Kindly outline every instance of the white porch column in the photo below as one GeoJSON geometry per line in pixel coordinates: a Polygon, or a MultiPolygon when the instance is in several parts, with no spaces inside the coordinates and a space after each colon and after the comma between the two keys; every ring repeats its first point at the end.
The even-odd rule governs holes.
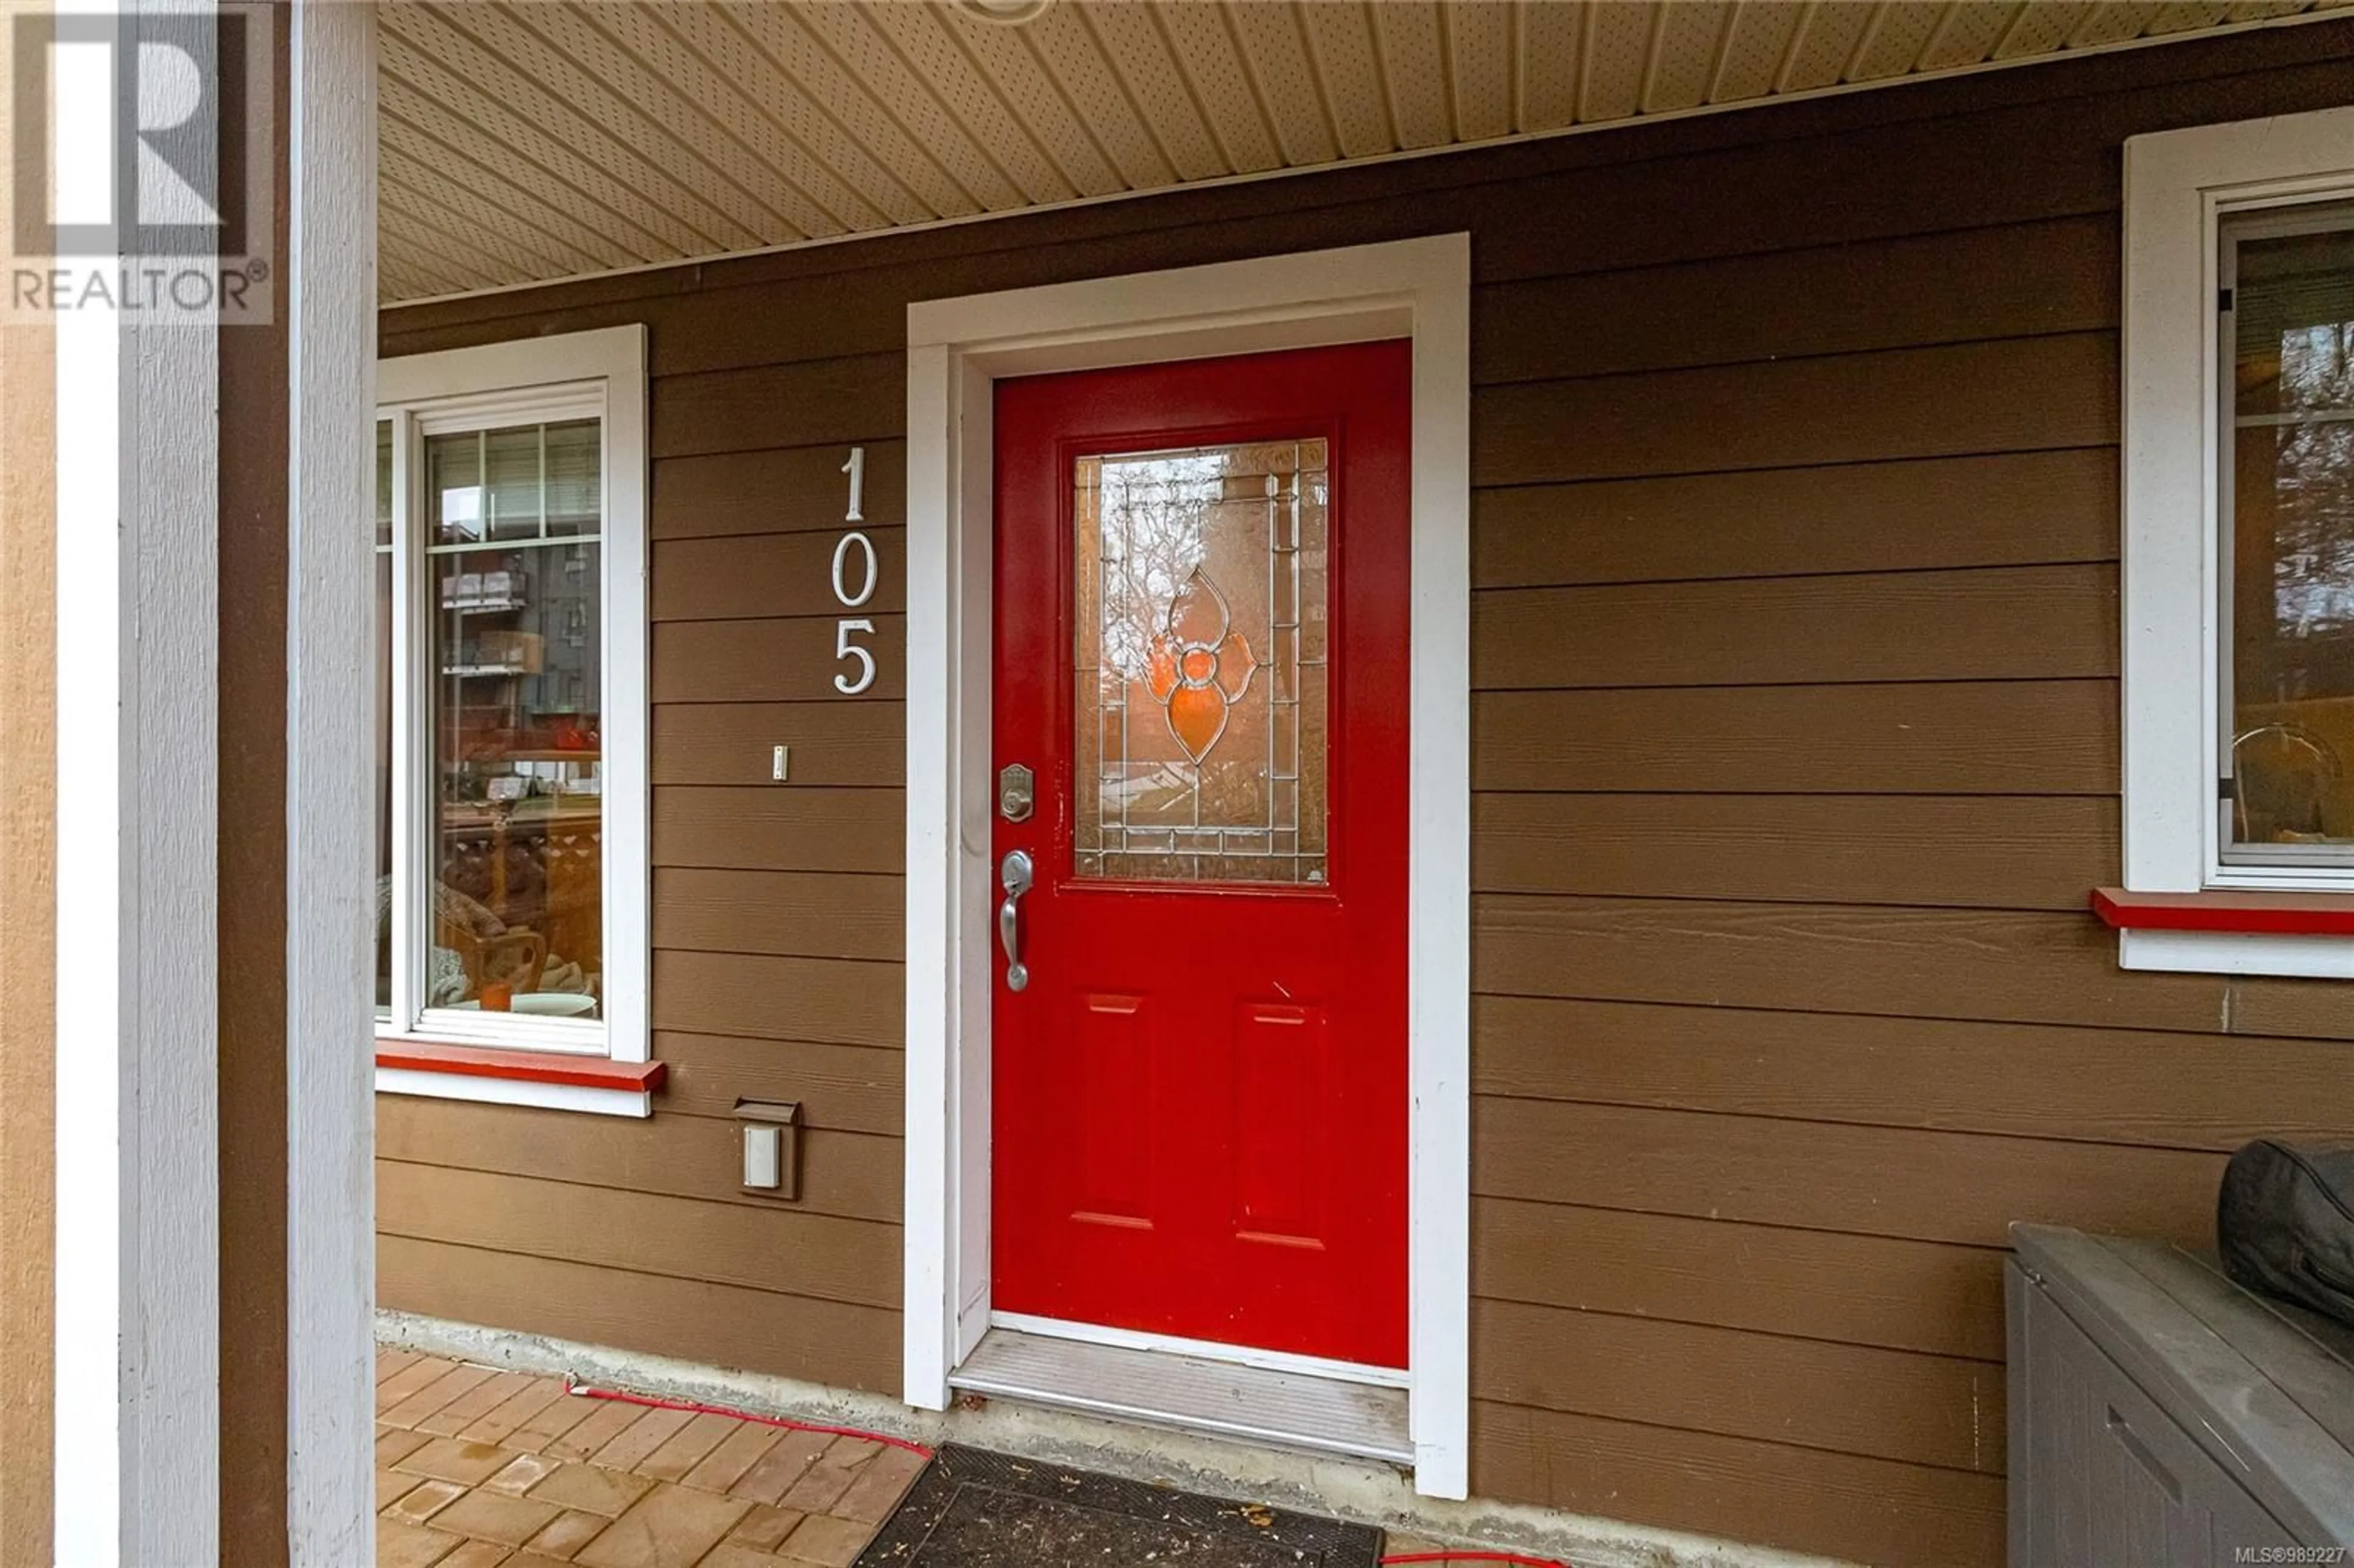
{"type": "MultiPolygon", "coordinates": [[[[55,1560],[72,1568],[228,1563],[342,1568],[372,1562],[372,1097],[368,727],[373,710],[374,6],[356,1],[242,8],[241,60],[208,0],[67,1],[51,59],[58,217],[188,224],[186,206],[155,215],[149,130],[170,129],[173,169],[234,161],[265,194],[283,176],[289,205],[249,207],[238,282],[270,281],[268,323],[153,308],[61,310],[57,331],[58,548],[55,1560]],[[222,1148],[224,1066],[231,1083],[270,1082],[267,1095],[233,1101],[235,1138],[222,1148]],[[228,1320],[238,1364],[223,1367],[223,1276],[242,1281],[246,1305],[228,1320]],[[283,865],[223,864],[223,842],[283,848],[283,865]],[[260,1238],[223,1255],[225,1167],[244,1234],[260,1238]],[[133,48],[138,26],[171,17],[169,59],[133,48]],[[284,716],[224,692],[274,695],[283,667],[284,716]],[[224,1419],[223,1375],[245,1394],[235,1419],[224,1419]],[[219,91],[223,71],[242,71],[242,93],[219,91]],[[219,123],[222,102],[246,105],[244,120],[219,123]]],[[[109,228],[114,256],[61,258],[78,274],[132,278],[157,263],[133,232],[109,228]]]]}
{"type": "Polygon", "coordinates": [[[373,1026],[369,1010],[374,969],[370,717],[375,706],[373,556],[376,249],[376,6],[362,0],[302,0],[293,11],[291,44],[289,451],[287,776],[288,1499],[291,1568],[335,1568],[375,1563],[373,1468],[373,1026]]]}
{"type": "MultiPolygon", "coordinates": [[[[218,1207],[215,941],[217,325],[89,308],[62,313],[58,328],[58,757],[55,1553],[58,1563],[90,1568],[122,1563],[191,1564],[218,1561],[218,1207]]],[[[130,17],[70,0],[58,20],[96,33],[54,49],[53,173],[59,215],[111,213],[130,17]]],[[[207,107],[196,129],[217,155],[219,128],[207,107]]],[[[122,263],[138,261],[120,229],[107,225],[122,263]]]]}

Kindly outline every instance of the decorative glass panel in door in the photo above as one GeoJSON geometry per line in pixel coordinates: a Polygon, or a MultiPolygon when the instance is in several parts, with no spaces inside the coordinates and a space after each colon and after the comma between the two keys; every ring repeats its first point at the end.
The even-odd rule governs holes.
{"type": "Polygon", "coordinates": [[[1076,874],[1121,880],[1320,885],[1326,881],[1327,634],[1329,617],[1326,442],[1310,439],[1076,459],[1073,477],[1076,561],[1075,646],[1076,874]]]}

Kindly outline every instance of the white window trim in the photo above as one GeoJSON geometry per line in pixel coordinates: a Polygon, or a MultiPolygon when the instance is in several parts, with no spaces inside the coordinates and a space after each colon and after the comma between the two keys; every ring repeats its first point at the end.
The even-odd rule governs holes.
{"type": "MultiPolygon", "coordinates": [[[[408,973],[410,942],[394,948],[394,1015],[377,1033],[400,1039],[596,1056],[627,1064],[650,1060],[650,845],[647,501],[649,471],[645,328],[636,324],[383,360],[377,366],[378,418],[394,422],[394,505],[397,526],[418,527],[408,475],[423,434],[599,413],[603,424],[600,634],[605,671],[601,738],[603,1010],[602,1025],[509,1016],[490,1023],[478,1015],[420,1007],[421,980],[408,973]]],[[[644,1091],[519,1083],[512,1079],[379,1068],[376,1090],[637,1116],[651,1111],[644,1091]]],[[[395,891],[425,878],[429,803],[420,799],[393,822],[395,891]]],[[[408,698],[408,660],[395,659],[394,765],[398,777],[411,774],[418,748],[429,743],[419,705],[408,698]]],[[[413,549],[394,585],[396,618],[415,623],[417,596],[428,592],[427,557],[413,549]]]]}
{"type": "MultiPolygon", "coordinates": [[[[2215,309],[2221,270],[2220,225],[2227,214],[2354,196],[2354,107],[2128,138],[2125,151],[2123,654],[2124,884],[2129,893],[2354,892],[2354,875],[2221,864],[2216,781],[2220,775],[2220,485],[2222,366],[2215,309]]],[[[2121,931],[2120,961],[2126,968],[2348,978],[2354,975],[2354,939],[2225,932],[2141,931],[2121,931]]]]}
{"type": "Polygon", "coordinates": [[[1469,241],[1458,234],[914,303],[908,313],[907,1091],[904,1397],[918,1408],[946,1408],[951,1372],[989,1327],[991,916],[991,775],[992,378],[1399,337],[1413,340],[1409,918],[1409,1423],[1420,1494],[1458,1499],[1468,1494],[1469,1252],[1469,241]]]}

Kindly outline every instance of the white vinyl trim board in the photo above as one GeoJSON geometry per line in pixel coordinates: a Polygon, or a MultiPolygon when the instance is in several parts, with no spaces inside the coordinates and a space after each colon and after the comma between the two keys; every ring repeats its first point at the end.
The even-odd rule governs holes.
{"type": "Polygon", "coordinates": [[[991,779],[992,382],[997,377],[1401,337],[1413,340],[1409,980],[1409,1394],[1417,1490],[1429,1497],[1463,1498],[1468,1490],[1469,1248],[1469,238],[1458,234],[913,303],[908,309],[907,987],[905,1388],[910,1404],[945,1409],[950,1372],[989,1328],[991,779]]]}
{"type": "MultiPolygon", "coordinates": [[[[2216,303],[2221,284],[2221,225],[2225,216],[2354,196],[2354,107],[2133,136],[2125,147],[2123,640],[2124,886],[2135,893],[2190,893],[2220,888],[2354,892],[2354,880],[2221,864],[2216,782],[2221,773],[2220,530],[2221,363],[2216,303]]],[[[2192,939],[2127,931],[2120,940],[2121,963],[2127,968],[2324,976],[2348,973],[2349,944],[2329,939],[2212,933],[2192,939]]]]}

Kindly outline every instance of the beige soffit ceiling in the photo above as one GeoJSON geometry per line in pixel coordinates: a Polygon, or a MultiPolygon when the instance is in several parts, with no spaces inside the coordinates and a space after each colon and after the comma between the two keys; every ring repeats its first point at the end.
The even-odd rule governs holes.
{"type": "Polygon", "coordinates": [[[387,303],[788,245],[1236,176],[1394,155],[2295,17],[2343,0],[390,0],[379,7],[381,296],[387,303]]]}

